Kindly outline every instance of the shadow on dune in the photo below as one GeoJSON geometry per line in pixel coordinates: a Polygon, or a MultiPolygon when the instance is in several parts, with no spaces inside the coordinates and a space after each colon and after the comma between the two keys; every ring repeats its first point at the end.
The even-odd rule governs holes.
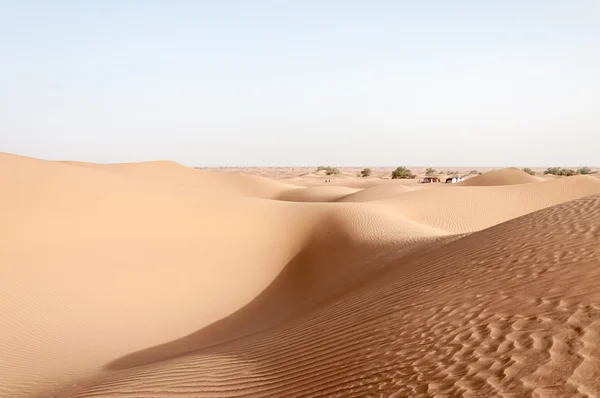
{"type": "MultiPolygon", "coordinates": [[[[156,372],[155,368],[116,381],[112,380],[91,391],[97,396],[110,388],[140,394],[191,391],[198,396],[435,396],[488,396],[509,395],[530,396],[530,388],[554,392],[556,396],[578,396],[577,391],[600,392],[595,371],[600,325],[600,295],[596,289],[600,278],[599,255],[600,196],[579,199],[537,211],[475,233],[430,251],[379,262],[402,266],[378,268],[382,273],[371,273],[367,283],[339,300],[330,302],[307,317],[263,336],[213,352],[197,352],[195,360],[173,362],[156,372]],[[520,367],[515,377],[504,377],[514,366],[520,367]],[[490,379],[489,369],[492,365],[500,376],[490,379]],[[580,352],[591,352],[595,355],[582,358],[580,352]],[[552,377],[539,377],[540,371],[552,377]]],[[[310,273],[290,297],[310,297],[301,289],[314,282],[310,273]]],[[[311,265],[302,253],[290,263],[290,269],[311,265]]],[[[267,304],[284,308],[287,302],[267,304]]],[[[232,322],[228,326],[235,327],[241,323],[232,322]]],[[[252,329],[244,324],[245,333],[252,329]]]]}
{"type": "Polygon", "coordinates": [[[122,370],[146,365],[196,353],[200,350],[249,336],[274,327],[310,311],[316,307],[341,295],[386,269],[387,265],[409,257],[414,253],[423,251],[423,247],[432,244],[438,246],[457,237],[436,237],[409,244],[404,244],[400,251],[397,245],[352,242],[351,236],[336,236],[334,241],[316,240],[310,243],[291,260],[265,290],[249,303],[234,313],[182,338],[126,355],[107,364],[104,368],[111,371],[122,370]]]}
{"type": "Polygon", "coordinates": [[[106,365],[106,370],[121,370],[153,363],[185,355],[209,347],[244,337],[275,326],[310,309],[321,302],[339,294],[359,281],[364,270],[360,270],[357,260],[372,252],[373,248],[363,247],[352,247],[345,237],[341,240],[331,244],[317,243],[309,244],[307,248],[299,252],[283,269],[267,288],[252,301],[234,313],[194,333],[173,341],[136,352],[120,358],[106,365]],[[338,276],[335,284],[327,283],[338,276]],[[327,253],[327,260],[323,260],[323,253],[327,253]],[[353,259],[351,265],[344,259],[353,259]],[[338,264],[345,266],[343,272],[340,268],[338,264]]]}

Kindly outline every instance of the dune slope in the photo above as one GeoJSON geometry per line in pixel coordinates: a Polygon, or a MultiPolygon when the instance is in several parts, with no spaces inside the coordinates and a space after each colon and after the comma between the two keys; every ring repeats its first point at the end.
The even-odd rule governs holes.
{"type": "Polygon", "coordinates": [[[414,191],[372,202],[391,207],[407,218],[419,223],[454,233],[465,233],[480,230],[534,211],[586,196],[600,194],[600,180],[587,176],[576,176],[532,184],[525,184],[502,186],[476,187],[451,186],[414,191]]]}
{"type": "Polygon", "coordinates": [[[337,201],[342,202],[366,202],[383,199],[383,198],[394,197],[405,192],[413,191],[411,188],[401,183],[389,182],[390,183],[368,187],[357,192],[344,196],[337,201]]]}
{"type": "Polygon", "coordinates": [[[511,185],[524,184],[543,181],[542,179],[531,175],[519,169],[511,167],[492,171],[473,177],[467,179],[456,184],[463,186],[494,186],[511,185]]]}
{"type": "Polygon", "coordinates": [[[300,202],[334,202],[339,200],[339,199],[355,193],[359,191],[358,189],[339,186],[313,186],[315,187],[299,188],[283,191],[277,198],[278,200],[300,202]]]}
{"type": "Polygon", "coordinates": [[[154,184],[162,184],[183,189],[192,190],[203,195],[216,196],[237,196],[263,198],[276,198],[282,191],[298,188],[293,185],[281,183],[258,176],[229,173],[220,173],[189,168],[172,161],[157,161],[119,164],[100,164],[68,161],[63,163],[83,167],[91,168],[119,175],[130,177],[136,180],[154,184]]]}
{"type": "MultiPolygon", "coordinates": [[[[4,359],[0,364],[0,395],[33,395],[82,378],[95,377],[105,364],[130,353],[178,339],[228,316],[256,299],[286,267],[289,277],[282,276],[287,287],[297,274],[305,275],[307,286],[294,294],[288,289],[278,289],[275,295],[288,312],[268,314],[253,320],[255,326],[239,333],[234,329],[218,337],[235,338],[280,322],[283,317],[300,312],[326,297],[318,296],[315,302],[307,303],[303,294],[322,289],[329,295],[339,293],[369,272],[365,258],[396,246],[395,255],[415,246],[419,238],[437,237],[445,233],[389,213],[386,209],[340,205],[290,203],[241,197],[238,192],[217,196],[167,183],[152,163],[148,178],[110,172],[101,167],[85,167],[3,154],[0,158],[1,168],[12,171],[0,176],[0,186],[4,193],[0,210],[0,260],[3,276],[0,280],[0,304],[3,316],[0,331],[0,350],[4,359]],[[354,256],[355,266],[348,266],[336,287],[323,286],[321,275],[335,272],[336,259],[354,256]],[[157,183],[149,183],[154,172],[158,174],[157,183]]],[[[202,184],[203,190],[218,190],[221,183],[214,172],[202,184]]],[[[203,335],[192,345],[186,344],[185,351],[216,343],[203,335]]],[[[176,350],[165,354],[151,354],[153,360],[178,354],[176,350]]],[[[176,180],[170,164],[163,172],[176,180]]],[[[189,179],[188,171],[184,170],[178,181],[189,179]]]]}
{"type": "Polygon", "coordinates": [[[600,393],[600,293],[597,289],[600,277],[600,196],[577,200],[542,210],[457,240],[425,255],[398,261],[360,287],[310,313],[267,331],[176,359],[122,372],[68,393],[69,397],[144,395],[150,397],[183,395],[204,396],[343,396],[348,397],[379,396],[432,396],[438,394],[457,396],[592,396],[600,393]]]}

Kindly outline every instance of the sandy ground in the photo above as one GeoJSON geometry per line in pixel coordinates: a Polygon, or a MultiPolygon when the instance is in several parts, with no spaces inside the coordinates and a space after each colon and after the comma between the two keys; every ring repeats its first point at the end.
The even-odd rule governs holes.
{"type": "MultiPolygon", "coordinates": [[[[388,180],[391,169],[374,169],[373,177],[357,178],[358,169],[343,169],[341,176],[325,176],[311,168],[198,170],[167,161],[109,165],[74,162],[54,162],[0,153],[0,312],[0,397],[427,397],[431,396],[600,397],[600,179],[596,175],[567,177],[531,176],[516,169],[484,170],[457,184],[421,184],[414,180],[388,180]]],[[[474,168],[457,170],[467,175],[474,168]]]]}

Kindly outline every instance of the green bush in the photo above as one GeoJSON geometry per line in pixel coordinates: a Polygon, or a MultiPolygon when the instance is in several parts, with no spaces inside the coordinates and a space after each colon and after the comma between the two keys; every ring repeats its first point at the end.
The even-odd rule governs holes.
{"type": "Polygon", "coordinates": [[[391,178],[394,179],[411,179],[417,177],[413,174],[412,174],[411,170],[407,168],[402,166],[403,167],[397,167],[392,173],[391,178]]]}
{"type": "Polygon", "coordinates": [[[576,174],[578,172],[574,171],[576,170],[557,167],[550,167],[545,170],[543,174],[545,175],[549,174],[557,176],[572,176],[576,174]]]}
{"type": "Polygon", "coordinates": [[[426,174],[432,174],[436,172],[436,170],[430,167],[426,169],[426,174]]]}
{"type": "Polygon", "coordinates": [[[361,176],[363,177],[367,177],[371,175],[372,171],[371,168],[364,168],[361,172],[361,176]]]}
{"type": "Polygon", "coordinates": [[[523,168],[522,171],[533,176],[535,176],[535,172],[530,168],[523,168]]]}
{"type": "Polygon", "coordinates": [[[476,175],[481,174],[476,170],[472,170],[468,173],[471,175],[476,175]]]}
{"type": "Polygon", "coordinates": [[[340,172],[338,168],[328,166],[328,167],[325,168],[326,174],[326,175],[330,175],[339,174],[340,172]]]}
{"type": "Polygon", "coordinates": [[[577,174],[588,175],[593,173],[592,169],[586,166],[582,167],[577,170],[577,174]]]}
{"type": "Polygon", "coordinates": [[[325,174],[328,175],[338,174],[340,173],[339,169],[334,167],[328,166],[318,166],[317,169],[317,171],[325,171],[325,174]]]}

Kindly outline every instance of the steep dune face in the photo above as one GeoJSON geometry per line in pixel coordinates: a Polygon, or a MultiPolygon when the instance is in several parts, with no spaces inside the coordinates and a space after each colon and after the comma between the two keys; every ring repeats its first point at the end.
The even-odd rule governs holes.
{"type": "Polygon", "coordinates": [[[0,365],[0,384],[14,394],[62,380],[67,376],[86,375],[112,359],[131,351],[132,345],[141,348],[183,335],[228,315],[256,297],[302,248],[321,217],[318,210],[305,214],[295,212],[281,202],[264,202],[256,199],[216,198],[177,188],[169,189],[163,184],[153,184],[99,170],[12,156],[2,156],[2,169],[12,171],[1,175],[2,198],[0,231],[2,275],[0,282],[0,303],[3,319],[0,342],[3,359],[0,365]]]}
{"type": "Polygon", "coordinates": [[[471,187],[453,186],[410,191],[391,182],[359,191],[332,186],[299,189],[261,178],[188,169],[171,161],[115,165],[46,161],[0,153],[0,184],[3,194],[0,200],[0,309],[0,396],[46,397],[133,396],[155,397],[184,396],[397,396],[533,394],[567,396],[600,394],[597,381],[600,314],[598,303],[600,198],[572,199],[600,193],[600,180],[578,176],[533,184],[471,187]],[[336,200],[343,203],[299,203],[336,200]]]}
{"type": "Polygon", "coordinates": [[[491,171],[478,176],[473,177],[457,183],[458,185],[467,186],[496,186],[511,185],[524,184],[543,181],[542,179],[531,175],[517,168],[505,168],[503,169],[491,171]]]}

